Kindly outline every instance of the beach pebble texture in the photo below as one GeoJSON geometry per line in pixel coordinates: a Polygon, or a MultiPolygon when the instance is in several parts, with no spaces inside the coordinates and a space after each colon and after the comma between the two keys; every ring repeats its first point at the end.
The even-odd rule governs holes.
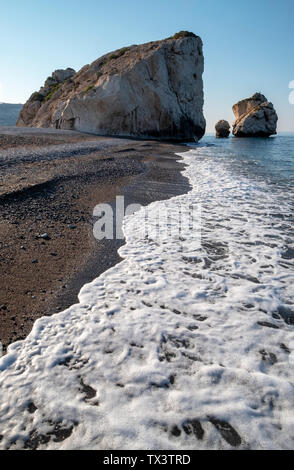
{"type": "Polygon", "coordinates": [[[11,345],[0,363],[0,448],[8,449],[292,449],[294,436],[294,391],[293,359],[294,349],[293,312],[291,308],[293,278],[293,257],[285,255],[285,243],[289,233],[290,201],[277,193],[273,199],[274,188],[268,189],[263,181],[253,182],[240,172],[236,158],[227,163],[214,156],[210,146],[198,148],[182,155],[192,188],[189,193],[150,205],[124,219],[125,244],[119,251],[123,261],[83,288],[79,296],[80,303],[53,317],[39,319],[26,340],[11,345]],[[196,207],[201,203],[201,246],[197,226],[198,211],[191,211],[191,206],[196,207]],[[158,214],[167,210],[169,216],[166,223],[158,225],[158,214]],[[183,224],[179,234],[179,209],[189,224],[183,224]],[[232,163],[237,165],[235,174],[230,167],[232,163]]]}
{"type": "Polygon", "coordinates": [[[155,200],[164,199],[187,191],[189,187],[187,180],[180,173],[181,164],[177,164],[178,157],[174,154],[183,147],[164,143],[97,137],[75,132],[51,129],[5,128],[0,135],[0,142],[6,147],[3,160],[0,153],[0,268],[1,272],[0,295],[0,305],[6,305],[6,310],[1,310],[0,337],[5,352],[8,345],[27,336],[37,318],[62,311],[77,302],[77,296],[82,286],[91,281],[120,260],[117,249],[124,243],[122,239],[97,241],[93,235],[93,209],[98,203],[115,201],[116,195],[125,196],[126,206],[133,203],[148,204],[155,200]]]}
{"type": "Polygon", "coordinates": [[[18,126],[52,127],[62,129],[71,129],[90,132],[102,135],[131,136],[149,138],[170,139],[184,141],[199,139],[204,135],[206,123],[203,114],[203,79],[204,61],[201,38],[192,33],[182,32],[169,39],[124,48],[105,55],[92,63],[85,66],[75,74],[73,70],[55,73],[46,80],[44,87],[32,95],[21,111],[18,126]]]}
{"type": "MultiPolygon", "coordinates": [[[[35,145],[28,148],[26,145],[22,146],[22,142],[20,141],[19,145],[14,148],[10,146],[8,148],[0,149],[0,168],[6,168],[15,164],[18,164],[26,162],[37,162],[35,163],[50,161],[57,159],[73,158],[79,155],[89,155],[96,151],[99,151],[113,148],[122,145],[122,141],[109,138],[109,139],[98,140],[94,137],[89,136],[85,142],[81,141],[70,143],[66,142],[47,145],[35,145]]],[[[126,139],[124,142],[126,145],[131,143],[131,141],[126,139]]],[[[34,129],[34,137],[36,140],[36,129],[34,129]]],[[[15,133],[18,133],[18,129],[15,129],[15,133]]],[[[40,129],[41,134],[44,130],[40,129]]],[[[53,138],[55,138],[55,134],[53,134],[53,138]]]]}

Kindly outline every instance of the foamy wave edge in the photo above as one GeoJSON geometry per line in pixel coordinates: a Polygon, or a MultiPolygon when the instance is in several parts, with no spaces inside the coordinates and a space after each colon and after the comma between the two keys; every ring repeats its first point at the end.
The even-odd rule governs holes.
{"type": "MultiPolygon", "coordinates": [[[[269,316],[281,303],[278,292],[288,272],[279,269],[278,262],[283,246],[255,248],[254,255],[258,258],[251,266],[253,251],[241,251],[242,241],[250,239],[254,246],[254,237],[261,234],[262,203],[243,221],[239,209],[232,206],[231,194],[238,198],[242,207],[255,189],[246,182],[232,182],[229,172],[220,163],[198,159],[202,151],[194,150],[180,155],[187,165],[184,175],[189,178],[193,188],[189,193],[169,200],[152,203],[147,209],[166,207],[172,212],[191,203],[201,202],[204,227],[202,250],[192,253],[190,247],[190,232],[181,240],[169,240],[163,235],[160,241],[137,239],[138,229],[145,215],[146,208],[124,220],[125,246],[120,249],[123,261],[83,288],[79,296],[80,303],[55,316],[38,320],[27,339],[10,347],[9,352],[0,362],[0,411],[1,448],[43,447],[49,449],[169,449],[292,448],[294,432],[293,412],[294,398],[292,365],[294,344],[293,327],[269,316]],[[274,263],[274,270],[269,272],[259,271],[267,256],[274,263]],[[234,213],[233,227],[225,223],[226,215],[234,213]]],[[[282,290],[287,300],[288,276],[282,290]]],[[[262,220],[263,231],[270,228],[262,220]]]]}

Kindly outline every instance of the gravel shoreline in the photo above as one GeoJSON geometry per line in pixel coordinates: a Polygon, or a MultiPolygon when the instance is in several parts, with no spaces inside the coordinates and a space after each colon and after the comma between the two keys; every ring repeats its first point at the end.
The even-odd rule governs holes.
{"type": "MultiPolygon", "coordinates": [[[[189,184],[180,172],[183,167],[175,153],[182,150],[182,146],[156,142],[97,137],[72,132],[68,133],[42,129],[21,131],[14,129],[5,135],[5,143],[10,142],[10,149],[0,147],[0,270],[1,274],[0,293],[0,338],[5,350],[9,344],[27,336],[37,318],[61,311],[77,301],[77,295],[82,285],[97,277],[120,260],[116,250],[125,242],[121,240],[106,240],[99,242],[93,237],[93,209],[98,203],[107,202],[114,206],[116,195],[124,195],[126,205],[133,203],[145,205],[159,199],[164,199],[189,191],[189,184]],[[19,137],[28,137],[28,146],[19,145],[19,137]],[[52,145],[52,139],[60,143],[52,145]]],[[[0,146],[2,135],[0,130],[0,146]]]]}

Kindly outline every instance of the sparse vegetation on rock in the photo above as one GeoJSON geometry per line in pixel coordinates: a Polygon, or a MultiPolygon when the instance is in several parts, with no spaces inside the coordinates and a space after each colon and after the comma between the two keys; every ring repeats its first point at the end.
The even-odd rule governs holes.
{"type": "Polygon", "coordinates": [[[38,92],[35,92],[31,95],[30,100],[30,101],[34,102],[35,101],[43,101],[44,99],[44,95],[38,92]]]}
{"type": "Polygon", "coordinates": [[[17,125],[24,126],[49,127],[85,131],[105,135],[131,136],[169,140],[186,141],[202,138],[206,125],[203,113],[203,84],[202,77],[204,66],[201,39],[193,33],[181,31],[172,38],[135,46],[125,47],[103,56],[76,73],[71,69],[55,71],[38,93],[43,97],[34,102],[30,99],[23,108],[17,125]],[[69,84],[68,79],[73,80],[73,84],[69,84]],[[103,75],[104,80],[98,80],[103,75]],[[50,106],[46,105],[50,99],[50,106]]]}
{"type": "Polygon", "coordinates": [[[59,90],[60,86],[60,84],[57,84],[57,85],[50,87],[50,91],[49,91],[48,95],[45,96],[45,101],[49,101],[55,93],[56,92],[59,90]]]}
{"type": "Polygon", "coordinates": [[[88,86],[86,89],[84,93],[86,94],[94,88],[94,85],[90,85],[92,86],[88,86]]]}
{"type": "Polygon", "coordinates": [[[123,56],[130,48],[126,47],[119,50],[115,53],[112,54],[108,56],[104,64],[102,65],[106,65],[112,60],[114,60],[119,58],[123,56]]]}
{"type": "Polygon", "coordinates": [[[194,33],[187,31],[181,31],[177,33],[173,36],[168,39],[179,39],[188,37],[192,37],[197,38],[197,37],[194,33]]]}

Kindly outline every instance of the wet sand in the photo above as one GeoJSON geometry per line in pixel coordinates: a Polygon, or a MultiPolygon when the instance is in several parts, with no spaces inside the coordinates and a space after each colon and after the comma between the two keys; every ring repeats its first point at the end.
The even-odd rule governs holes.
{"type": "Polygon", "coordinates": [[[98,137],[90,135],[64,131],[0,128],[0,338],[5,350],[9,344],[25,337],[30,331],[35,320],[41,316],[54,314],[77,302],[77,296],[81,287],[98,276],[107,269],[120,261],[117,250],[123,244],[124,240],[109,240],[97,241],[93,235],[93,209],[97,204],[108,202],[115,208],[116,195],[125,196],[125,205],[133,203],[146,205],[156,200],[165,199],[189,191],[189,183],[180,173],[183,167],[175,153],[185,150],[183,146],[153,141],[131,140],[98,137]]]}

